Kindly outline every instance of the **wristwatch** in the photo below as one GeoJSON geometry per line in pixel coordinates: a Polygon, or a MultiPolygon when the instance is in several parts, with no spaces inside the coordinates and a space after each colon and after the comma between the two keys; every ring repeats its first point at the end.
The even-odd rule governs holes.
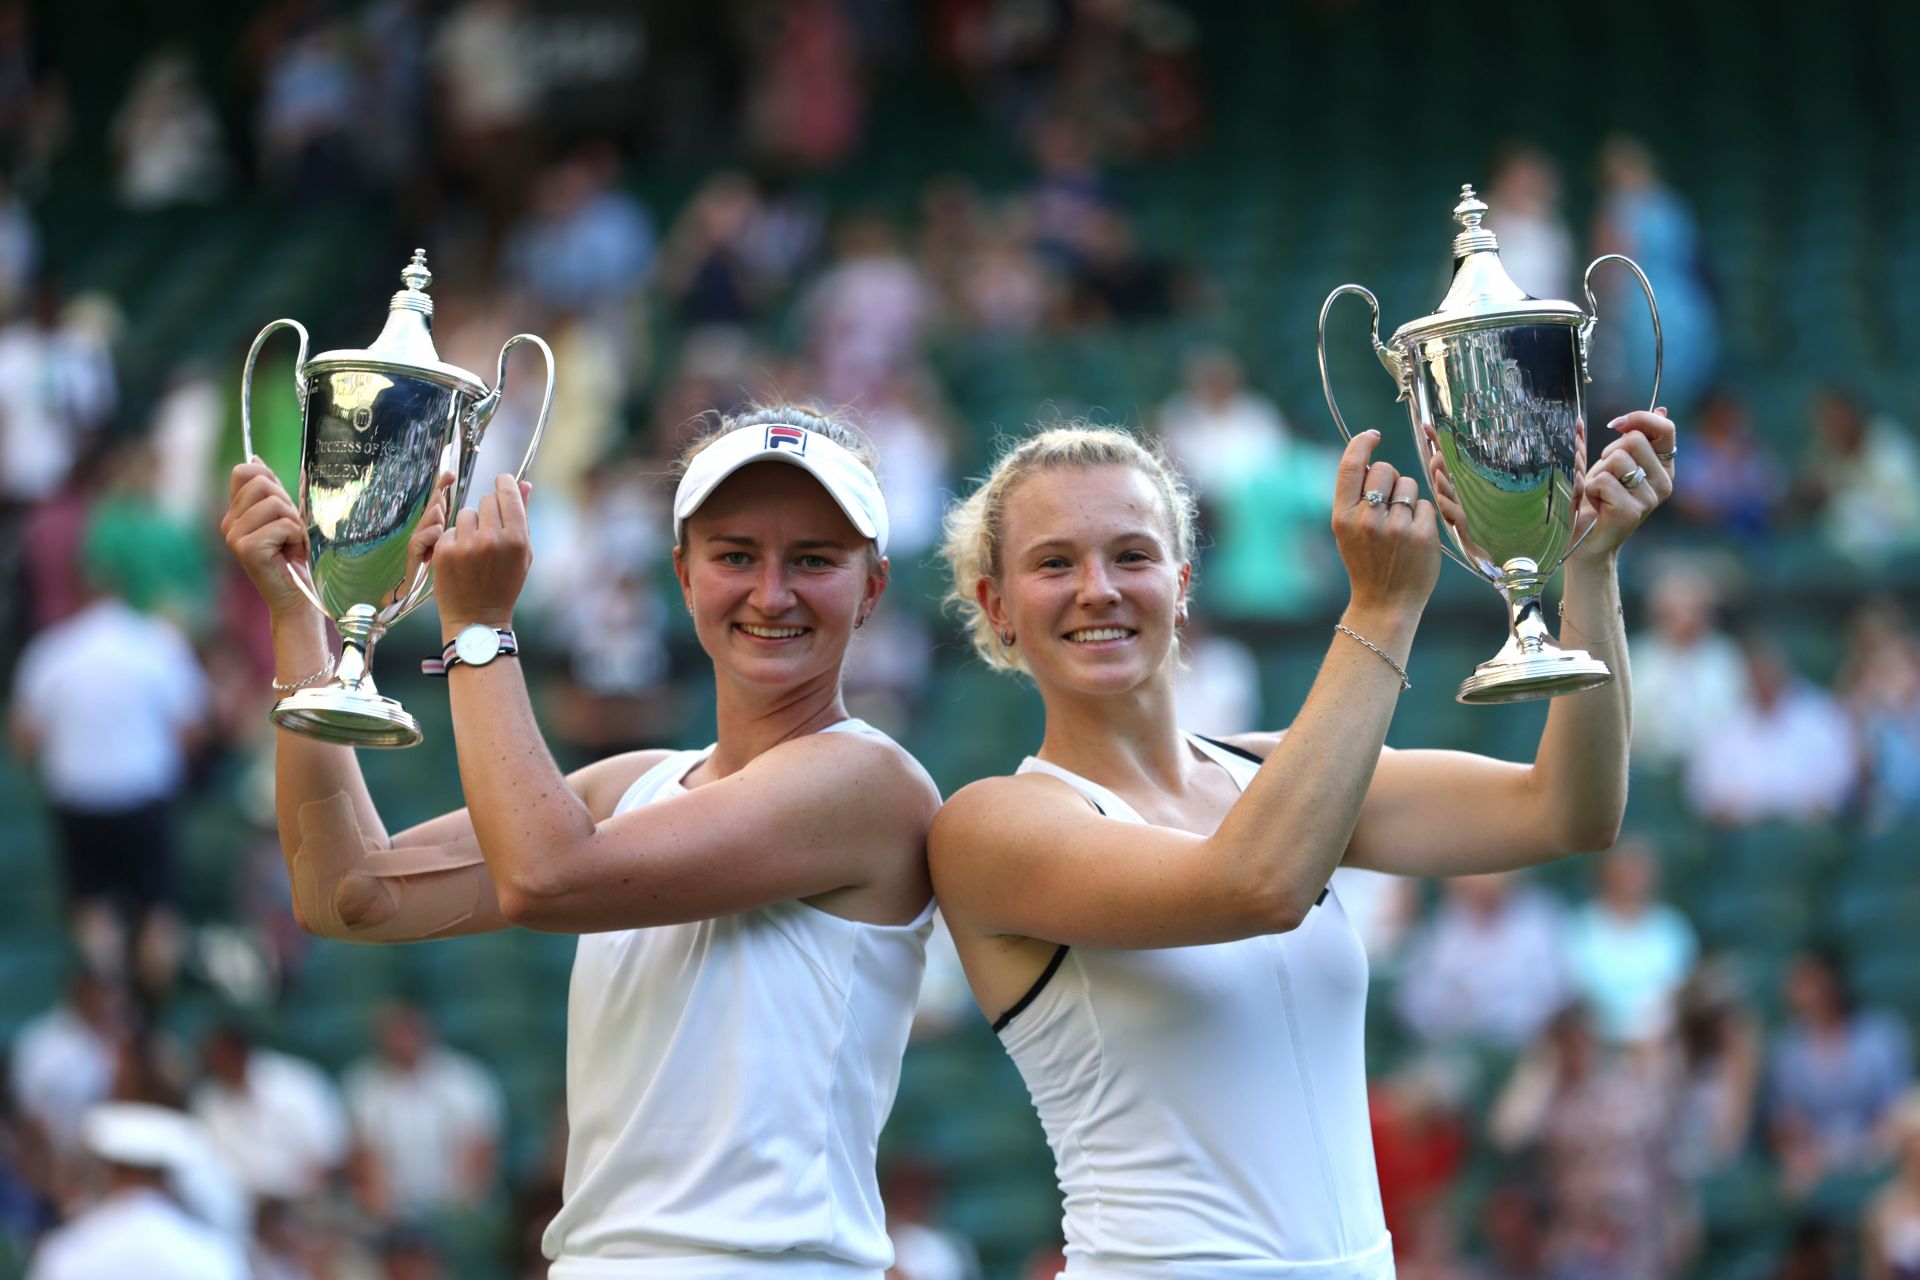
{"type": "Polygon", "coordinates": [[[456,665],[484,666],[500,656],[517,655],[517,640],[514,631],[475,624],[464,628],[446,645],[438,659],[427,659],[422,662],[423,674],[444,676],[456,665]]]}

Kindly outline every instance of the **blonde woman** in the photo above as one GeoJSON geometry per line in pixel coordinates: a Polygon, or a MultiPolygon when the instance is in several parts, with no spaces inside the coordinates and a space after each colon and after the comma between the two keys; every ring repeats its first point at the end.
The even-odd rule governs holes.
{"type": "Polygon", "coordinates": [[[1614,562],[1620,544],[1669,493],[1674,425],[1656,414],[1634,414],[1589,470],[1582,522],[1596,525],[1566,569],[1565,628],[1619,676],[1603,689],[1557,700],[1531,765],[1442,751],[1388,751],[1383,747],[1417,625],[1440,566],[1436,513],[1409,478],[1371,457],[1379,433],[1356,436],[1339,464],[1332,529],[1352,590],[1312,689],[1289,730],[1214,742],[1181,731],[1171,692],[1194,538],[1191,500],[1158,451],[1122,432],[1075,426],[1045,431],[1015,446],[948,519],[945,549],[957,604],[980,654],[995,667],[1029,674],[1046,708],[1043,742],[1013,775],[975,782],[948,801],[929,836],[934,883],[976,997],[1026,1081],[1055,1154],[1065,1202],[1066,1276],[1126,1280],[1381,1280],[1394,1272],[1371,1153],[1363,1057],[1366,956],[1328,880],[1341,863],[1410,875],[1468,874],[1515,867],[1613,842],[1625,802],[1629,692],[1614,562]]]}
{"type": "MultiPolygon", "coordinates": [[[[283,733],[278,740],[276,803],[301,923],[322,936],[385,943],[520,926],[581,935],[569,993],[567,1082],[570,1131],[562,1208],[544,1238],[554,1280],[640,1275],[680,1280],[779,1275],[784,1280],[877,1280],[892,1262],[874,1171],[877,1136],[894,1096],[933,912],[923,843],[939,798],[920,765],[877,730],[847,716],[839,691],[847,644],[886,588],[888,519],[866,440],[840,421],[781,407],[723,421],[689,455],[674,499],[674,568],[717,685],[717,742],[701,751],[634,751],[563,776],[546,751],[515,653],[512,610],[530,566],[524,493],[507,477],[424,548],[433,562],[465,808],[396,834],[385,831],[350,750],[283,733]]],[[[224,536],[272,610],[278,680],[288,685],[328,663],[323,623],[288,583],[287,562],[304,557],[304,525],[271,472],[256,462],[236,468],[224,536]]]]}

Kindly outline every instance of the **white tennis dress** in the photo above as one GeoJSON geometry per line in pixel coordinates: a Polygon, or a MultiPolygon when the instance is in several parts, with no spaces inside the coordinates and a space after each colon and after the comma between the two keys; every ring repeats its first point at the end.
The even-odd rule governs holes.
{"type": "MultiPolygon", "coordinates": [[[[876,1280],[893,1262],[875,1175],[877,1138],[893,1103],[933,918],[931,902],[910,925],[886,926],[848,921],[795,900],[711,920],[582,936],[571,976],[566,1087],[570,1130],[561,1209],[543,1238],[552,1280],[642,1276],[664,1280],[699,1280],[762,1275],[792,1280],[876,1280]]],[[[674,753],[635,782],[616,807],[621,813],[684,792],[682,779],[714,749],[674,753]]],[[[886,738],[863,721],[846,720],[823,730],[886,738]]]]}
{"type": "MultiPolygon", "coordinates": [[[[1363,1029],[1368,970],[1365,952],[1337,897],[1329,890],[1296,930],[1225,943],[1149,950],[1060,949],[1047,976],[995,1026],[1025,1080],[1055,1156],[1065,1209],[1066,1275],[1077,1280],[1392,1280],[1394,1268],[1373,1156],[1365,1082],[1363,1029]]],[[[1047,773],[1071,785],[1110,818],[1139,823],[1141,817],[1111,790],[1044,761],[1028,758],[1019,771],[1047,773]]],[[[1196,737],[1192,744],[1227,770],[1244,790],[1258,763],[1196,737]]]]}

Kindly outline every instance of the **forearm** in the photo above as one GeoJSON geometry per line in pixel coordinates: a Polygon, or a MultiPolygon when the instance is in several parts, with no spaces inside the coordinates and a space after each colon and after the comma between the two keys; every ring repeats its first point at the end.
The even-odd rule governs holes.
{"type": "Polygon", "coordinates": [[[1631,728],[1631,684],[1616,564],[1611,555],[1600,562],[1568,560],[1559,640],[1563,646],[1583,649],[1608,665],[1614,679],[1594,689],[1554,699],[1530,774],[1529,784],[1542,815],[1541,826],[1557,850],[1569,852],[1599,850],[1614,843],[1626,806],[1631,728]]]}
{"type": "MultiPolygon", "coordinates": [[[[390,837],[368,791],[354,749],[281,730],[275,734],[276,815],[298,923],[316,935],[350,941],[393,942],[500,928],[503,922],[476,845],[458,814],[434,820],[396,838],[390,837]]],[[[274,630],[276,679],[288,684],[324,668],[329,654],[324,621],[314,614],[277,620],[274,630]]]]}
{"type": "Polygon", "coordinates": [[[503,658],[478,667],[457,663],[448,678],[460,775],[475,836],[511,920],[523,905],[553,897],[565,888],[555,874],[569,863],[567,852],[591,840],[597,827],[586,805],[572,789],[547,750],[528,695],[519,659],[503,658]]]}
{"type": "MultiPolygon", "coordinates": [[[[1245,867],[1253,884],[1280,894],[1284,910],[1296,921],[1318,899],[1346,851],[1372,780],[1401,689],[1401,677],[1387,661],[1351,636],[1336,631],[1317,678],[1291,727],[1212,838],[1245,867]]],[[[1341,621],[1405,667],[1418,621],[1417,611],[1348,608],[1341,621]]]]}

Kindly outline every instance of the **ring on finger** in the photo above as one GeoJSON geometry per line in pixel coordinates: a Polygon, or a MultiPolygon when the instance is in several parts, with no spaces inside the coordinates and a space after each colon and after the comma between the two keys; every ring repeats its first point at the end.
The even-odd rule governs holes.
{"type": "Polygon", "coordinates": [[[1411,508],[1416,505],[1416,499],[1410,496],[1406,497],[1392,498],[1387,505],[1400,506],[1405,506],[1411,508]]]}
{"type": "Polygon", "coordinates": [[[1633,490],[1645,482],[1647,473],[1644,468],[1636,465],[1632,470],[1624,474],[1621,478],[1621,483],[1626,489],[1633,490]]]}
{"type": "Polygon", "coordinates": [[[1387,494],[1377,489],[1370,489],[1363,492],[1363,499],[1372,507],[1378,507],[1387,501],[1387,494]]]}
{"type": "Polygon", "coordinates": [[[1657,454],[1658,459],[1663,462],[1671,462],[1677,455],[1678,450],[1677,445],[1672,449],[1657,454]]]}

